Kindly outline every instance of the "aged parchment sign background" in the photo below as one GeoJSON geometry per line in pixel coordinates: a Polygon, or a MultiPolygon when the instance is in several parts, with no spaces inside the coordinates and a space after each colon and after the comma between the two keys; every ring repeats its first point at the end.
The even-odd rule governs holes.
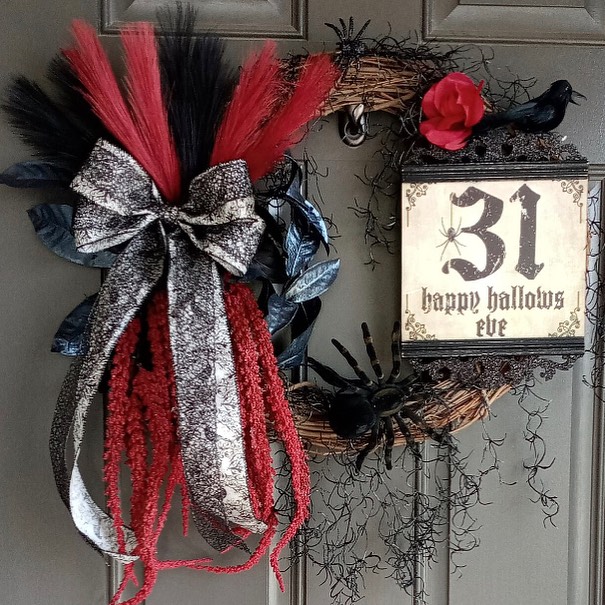
{"type": "Polygon", "coordinates": [[[586,248],[586,200],[587,182],[582,179],[559,179],[456,181],[432,183],[404,183],[402,217],[403,240],[402,301],[404,341],[435,340],[441,341],[564,338],[583,337],[584,331],[586,248]]]}

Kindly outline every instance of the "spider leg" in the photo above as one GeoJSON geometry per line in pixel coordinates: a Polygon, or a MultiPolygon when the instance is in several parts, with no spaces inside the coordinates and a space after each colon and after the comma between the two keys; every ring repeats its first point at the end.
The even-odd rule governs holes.
{"type": "Polygon", "coordinates": [[[325,25],[334,31],[337,35],[340,41],[341,40],[342,42],[342,33],[334,24],[325,22],[324,25],[325,25]]]}
{"type": "Polygon", "coordinates": [[[432,439],[442,445],[447,439],[447,435],[439,432],[434,429],[418,414],[408,408],[404,407],[398,413],[408,418],[423,430],[424,433],[432,439]]]}
{"type": "Polygon", "coordinates": [[[356,36],[355,35],[355,40],[359,40],[362,37],[371,21],[372,20],[367,20],[364,24],[360,29],[356,36]]]}
{"type": "Polygon", "coordinates": [[[387,470],[392,470],[392,452],[395,440],[395,436],[392,422],[391,417],[383,417],[386,439],[384,449],[384,453],[385,465],[387,470]]]}
{"type": "Polygon", "coordinates": [[[380,428],[380,419],[372,429],[369,441],[365,448],[358,454],[355,465],[357,472],[360,472],[363,463],[369,454],[375,449],[378,444],[380,433],[379,426],[380,428]]]}
{"type": "Polygon", "coordinates": [[[375,374],[380,383],[382,383],[384,379],[384,373],[377,356],[372,337],[369,330],[367,323],[363,322],[361,327],[367,354],[375,374]]]}
{"type": "Polygon", "coordinates": [[[338,374],[334,370],[311,357],[307,357],[307,361],[309,366],[327,383],[338,388],[345,389],[351,389],[357,390],[356,385],[348,381],[338,374]]]}
{"type": "Polygon", "coordinates": [[[418,448],[418,444],[414,438],[411,432],[403,419],[398,415],[400,414],[395,414],[394,417],[397,424],[401,432],[406,440],[406,443],[410,448],[415,458],[419,457],[420,453],[418,448]]]}
{"type": "Polygon", "coordinates": [[[451,241],[449,239],[445,241],[443,245],[444,245],[443,249],[440,256],[440,261],[443,260],[443,257],[451,241]]]}
{"type": "Polygon", "coordinates": [[[331,342],[345,359],[354,371],[362,383],[366,386],[370,387],[374,384],[363,370],[362,370],[357,361],[351,354],[340,342],[335,339],[332,339],[331,342]]]}
{"type": "Polygon", "coordinates": [[[392,364],[392,369],[386,383],[393,383],[399,378],[401,371],[401,325],[399,321],[396,321],[393,327],[391,344],[392,364]]]}
{"type": "Polygon", "coordinates": [[[444,219],[442,216],[440,220],[442,228],[442,229],[440,232],[447,238],[448,230],[445,226],[444,219]]]}
{"type": "Polygon", "coordinates": [[[355,29],[354,19],[352,16],[349,18],[348,37],[349,40],[353,40],[354,29],[355,29]]]}

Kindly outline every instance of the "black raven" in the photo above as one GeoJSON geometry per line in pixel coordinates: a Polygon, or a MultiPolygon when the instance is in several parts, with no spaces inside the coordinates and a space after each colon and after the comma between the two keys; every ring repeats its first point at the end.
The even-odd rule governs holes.
{"type": "Polygon", "coordinates": [[[473,128],[473,134],[483,134],[492,129],[510,125],[522,131],[533,133],[547,132],[559,126],[563,119],[569,102],[578,105],[576,99],[580,98],[585,99],[584,95],[574,91],[568,80],[558,80],[550,85],[549,89],[534,99],[501,112],[486,114],[480,122],[473,128]]]}

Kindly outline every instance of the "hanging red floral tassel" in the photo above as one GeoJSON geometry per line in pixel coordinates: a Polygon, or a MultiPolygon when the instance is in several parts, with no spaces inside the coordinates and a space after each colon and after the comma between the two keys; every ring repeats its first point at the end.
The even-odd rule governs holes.
{"type": "MultiPolygon", "coordinates": [[[[260,377],[264,407],[264,414],[256,412],[251,429],[263,445],[268,443],[266,423],[269,419],[290,460],[292,488],[295,504],[295,509],[289,525],[271,554],[270,561],[283,591],[284,587],[279,567],[279,555],[308,517],[310,500],[310,482],[306,453],[296,429],[285,395],[283,382],[279,376],[272,343],[266,322],[250,289],[242,284],[230,284],[226,291],[226,306],[230,323],[234,327],[245,323],[247,339],[238,347],[247,353],[254,350],[258,358],[256,364],[250,365],[237,364],[243,406],[250,406],[257,410],[261,407],[255,388],[248,394],[246,386],[260,377]]],[[[258,450],[250,449],[248,453],[248,460],[256,458],[258,450]]],[[[240,340],[240,326],[234,331],[234,340],[240,340]]],[[[261,477],[267,477],[267,471],[259,468],[258,472],[261,477]]],[[[266,478],[262,484],[267,490],[269,486],[266,478]]],[[[272,500],[272,482],[270,495],[266,494],[266,498],[272,500]]],[[[257,459],[252,465],[261,464],[257,459]]],[[[271,461],[269,454],[269,466],[271,461]]]]}

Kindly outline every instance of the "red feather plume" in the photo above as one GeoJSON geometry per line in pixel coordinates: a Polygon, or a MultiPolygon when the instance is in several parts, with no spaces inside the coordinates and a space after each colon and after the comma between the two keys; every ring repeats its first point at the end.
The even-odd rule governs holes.
{"type": "Polygon", "coordinates": [[[137,24],[122,33],[126,53],[130,107],[125,101],[106,54],[92,26],[83,21],[76,20],[71,27],[77,46],[63,51],[84,88],[84,95],[97,116],[122,145],[143,167],[153,179],[163,195],[170,201],[177,201],[180,193],[180,173],[178,159],[169,129],[167,113],[162,100],[157,50],[152,25],[145,23],[137,24]]]}
{"type": "Polygon", "coordinates": [[[276,43],[271,41],[265,44],[259,54],[247,60],[241,71],[239,80],[217,134],[211,158],[211,166],[236,159],[245,158],[247,151],[258,139],[262,131],[262,127],[274,110],[279,98],[281,81],[279,76],[280,64],[276,54],[276,43]]]}
{"type": "Polygon", "coordinates": [[[246,161],[253,182],[268,173],[287,148],[298,142],[300,129],[308,122],[319,115],[321,108],[341,73],[326,54],[321,54],[308,57],[301,69],[300,75],[289,98],[280,104],[284,91],[291,87],[280,72],[280,64],[275,55],[275,43],[267,43],[259,55],[250,60],[242,70],[240,80],[220,127],[211,159],[211,165],[239,158],[246,161]]]}
{"type": "Polygon", "coordinates": [[[297,143],[302,137],[300,129],[311,120],[319,116],[321,108],[341,73],[327,54],[310,55],[301,69],[300,76],[290,97],[264,125],[254,145],[249,148],[243,158],[247,161],[252,182],[267,174],[288,148],[297,143]]]}

